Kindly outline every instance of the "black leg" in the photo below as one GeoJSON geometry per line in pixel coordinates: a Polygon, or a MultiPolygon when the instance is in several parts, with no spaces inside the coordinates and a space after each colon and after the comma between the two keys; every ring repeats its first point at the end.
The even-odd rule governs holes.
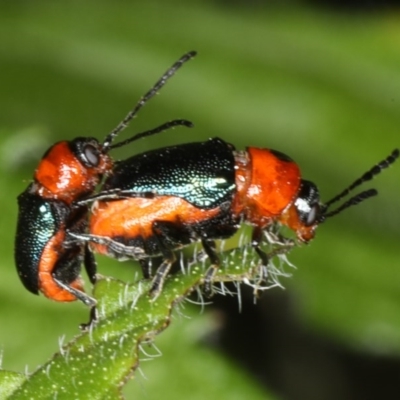
{"type": "Polygon", "coordinates": [[[212,289],[213,280],[218,269],[220,264],[220,260],[216,252],[215,242],[211,240],[202,239],[202,244],[203,248],[210,260],[211,265],[208,269],[205,274],[204,281],[204,290],[205,294],[209,297],[213,294],[212,289]]]}
{"type": "MultiPolygon", "coordinates": [[[[262,250],[259,247],[262,241],[263,237],[263,229],[257,226],[253,229],[252,236],[252,240],[251,244],[254,249],[260,258],[261,262],[261,265],[259,269],[260,273],[259,277],[257,281],[257,286],[260,286],[267,278],[267,268],[269,261],[269,256],[262,250]]],[[[257,290],[256,293],[257,295],[257,290]]]]}
{"type": "MultiPolygon", "coordinates": [[[[96,283],[97,265],[93,252],[89,248],[89,244],[86,242],[84,250],[84,266],[90,281],[93,285],[96,283]]],[[[89,322],[84,324],[80,325],[81,330],[85,331],[93,324],[97,322],[97,306],[93,305],[90,310],[89,322]]]]}
{"type": "Polygon", "coordinates": [[[94,306],[90,309],[89,321],[87,323],[83,323],[79,326],[82,331],[87,331],[90,327],[92,325],[96,323],[98,319],[98,315],[97,308],[98,307],[94,306]]]}
{"type": "Polygon", "coordinates": [[[89,248],[88,243],[85,244],[84,253],[84,265],[88,276],[91,283],[93,284],[97,283],[96,282],[97,264],[93,253],[89,248]]]}
{"type": "Polygon", "coordinates": [[[145,258],[147,259],[139,259],[139,263],[140,263],[144,279],[151,279],[152,277],[151,261],[150,258],[145,258]]]}
{"type": "Polygon", "coordinates": [[[78,200],[72,203],[72,207],[78,208],[92,203],[95,201],[108,201],[125,199],[132,198],[145,198],[149,199],[154,198],[155,194],[152,192],[132,192],[128,190],[124,191],[120,189],[113,189],[108,191],[104,191],[94,195],[92,195],[86,198],[78,200]]]}
{"type": "Polygon", "coordinates": [[[162,290],[164,283],[166,277],[172,265],[175,261],[175,255],[171,252],[165,252],[163,255],[163,261],[157,269],[156,273],[153,279],[149,294],[154,298],[158,297],[162,290]]]}
{"type": "Polygon", "coordinates": [[[56,278],[53,278],[55,282],[56,282],[58,286],[72,294],[78,299],[88,306],[93,307],[97,304],[96,300],[85,293],[66,284],[62,282],[56,278]]]}
{"type": "Polygon", "coordinates": [[[267,266],[269,262],[269,258],[267,254],[262,250],[260,248],[260,243],[262,242],[263,234],[263,229],[257,226],[253,229],[252,236],[252,240],[251,244],[254,249],[257,253],[261,260],[262,264],[262,266],[267,266]]]}
{"type": "Polygon", "coordinates": [[[170,248],[172,245],[171,240],[171,236],[175,236],[178,230],[173,224],[169,222],[159,221],[155,221],[153,224],[153,232],[154,236],[157,241],[158,247],[162,255],[163,259],[162,263],[157,269],[154,277],[152,283],[149,295],[154,298],[158,297],[162,290],[164,283],[166,277],[176,259],[174,253],[170,248]]]}

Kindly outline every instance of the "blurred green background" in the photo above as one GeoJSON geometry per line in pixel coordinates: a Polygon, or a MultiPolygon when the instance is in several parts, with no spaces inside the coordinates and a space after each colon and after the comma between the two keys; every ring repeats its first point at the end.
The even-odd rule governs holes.
{"type": "MultiPolygon", "coordinates": [[[[301,5],[229,2],[193,1],[96,1],[77,2],[18,1],[0,3],[0,226],[2,256],[0,262],[0,344],[3,368],[31,372],[57,349],[60,336],[68,339],[78,332],[78,324],[87,319],[87,310],[80,304],[57,304],[31,294],[23,288],[14,269],[13,244],[17,214],[16,196],[25,189],[42,154],[54,141],[81,136],[103,138],[175,60],[191,49],[199,52],[143,110],[120,139],[178,117],[194,121],[195,130],[176,129],[115,152],[116,158],[158,147],[218,136],[240,148],[250,145],[277,149],[293,157],[302,167],[303,176],[317,183],[324,199],[329,199],[400,144],[400,12],[366,12],[311,8],[301,5]]],[[[297,266],[292,278],[282,281],[287,290],[272,289],[254,305],[250,290],[243,293],[243,311],[239,314],[237,300],[217,297],[200,318],[200,308],[187,306],[183,313],[192,317],[175,316],[172,326],[155,341],[164,355],[140,366],[146,378],[140,374],[124,390],[128,398],[179,398],[264,399],[371,399],[378,387],[382,398],[390,398],[400,383],[394,378],[400,376],[400,267],[399,257],[400,217],[400,165],[395,165],[371,184],[381,195],[328,221],[318,229],[315,242],[292,252],[289,259],[297,266]]],[[[133,278],[134,266],[100,258],[100,272],[128,280],[133,278]]]]}

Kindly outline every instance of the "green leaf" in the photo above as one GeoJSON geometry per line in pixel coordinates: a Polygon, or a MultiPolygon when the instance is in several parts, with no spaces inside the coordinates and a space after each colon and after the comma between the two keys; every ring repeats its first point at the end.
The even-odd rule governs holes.
{"type": "Polygon", "coordinates": [[[6,399],[10,394],[16,390],[22,385],[26,378],[23,374],[17,373],[16,372],[0,370],[0,399],[6,399]]]}
{"type": "MultiPolygon", "coordinates": [[[[107,277],[99,277],[94,289],[94,296],[98,302],[97,309],[98,316],[96,322],[85,327],[83,332],[69,343],[63,346],[52,358],[24,380],[20,380],[9,397],[10,400],[29,400],[34,392],[36,400],[55,399],[59,400],[75,398],[93,400],[120,398],[120,388],[132,375],[139,364],[138,349],[141,343],[151,341],[170,324],[171,314],[173,308],[202,283],[208,267],[207,261],[191,261],[180,272],[168,278],[160,295],[155,300],[148,295],[151,281],[139,281],[134,284],[129,284],[107,277]]],[[[277,237],[269,236],[275,240],[268,247],[268,253],[271,259],[266,276],[266,269],[260,269],[258,255],[250,248],[237,249],[226,252],[222,259],[223,266],[218,271],[215,282],[223,283],[230,282],[253,284],[256,290],[264,290],[279,285],[279,278],[286,275],[283,268],[286,263],[286,254],[292,247],[293,243],[288,240],[278,241],[277,237]]]]}

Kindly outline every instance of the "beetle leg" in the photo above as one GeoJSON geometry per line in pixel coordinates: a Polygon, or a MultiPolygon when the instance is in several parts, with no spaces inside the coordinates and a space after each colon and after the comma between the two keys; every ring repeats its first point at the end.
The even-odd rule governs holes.
{"type": "Polygon", "coordinates": [[[151,288],[149,293],[151,297],[155,298],[159,296],[163,287],[165,279],[173,263],[175,262],[176,258],[174,254],[171,250],[168,245],[171,241],[171,237],[173,233],[175,226],[169,222],[159,221],[154,221],[152,228],[154,236],[158,242],[158,246],[163,258],[161,265],[157,269],[155,275],[152,282],[151,288]]]}
{"type": "Polygon", "coordinates": [[[172,265],[176,259],[174,253],[171,251],[167,251],[163,256],[163,261],[156,271],[155,275],[153,279],[149,293],[152,298],[157,298],[161,292],[164,284],[165,279],[172,265]]]}
{"type": "Polygon", "coordinates": [[[152,281],[151,287],[149,293],[150,296],[155,299],[159,296],[162,290],[166,276],[170,270],[172,265],[175,261],[175,256],[173,252],[166,249],[163,252],[163,260],[161,264],[157,269],[154,277],[152,281]]]}
{"type": "Polygon", "coordinates": [[[134,198],[144,198],[151,199],[155,197],[155,193],[151,192],[152,191],[146,192],[135,192],[127,190],[115,189],[105,191],[83,198],[72,203],[72,207],[79,207],[86,206],[90,203],[101,200],[102,201],[108,201],[125,199],[134,198]]]}
{"type": "Polygon", "coordinates": [[[108,249],[106,253],[101,253],[115,258],[119,260],[125,260],[129,258],[137,259],[143,256],[144,251],[141,247],[133,246],[129,246],[119,242],[111,238],[104,236],[89,234],[84,233],[82,234],[72,232],[68,232],[68,236],[73,239],[69,239],[67,243],[84,242],[88,242],[104,246],[108,249]]]}
{"type": "Polygon", "coordinates": [[[207,296],[211,296],[213,294],[212,287],[213,280],[218,269],[220,264],[220,260],[216,252],[215,245],[215,241],[212,240],[202,239],[202,244],[203,248],[210,260],[211,266],[207,270],[205,274],[204,281],[204,291],[207,296]]]}
{"type": "Polygon", "coordinates": [[[252,239],[251,244],[261,260],[260,273],[259,284],[267,278],[267,273],[266,266],[267,268],[269,262],[269,258],[267,254],[262,249],[261,251],[260,245],[262,241],[263,237],[263,230],[261,227],[257,226],[253,229],[252,235],[252,239]]]}
{"type": "Polygon", "coordinates": [[[90,243],[86,242],[84,248],[84,263],[85,269],[91,283],[93,284],[97,283],[96,282],[97,264],[93,253],[89,248],[89,244],[90,243]]]}
{"type": "Polygon", "coordinates": [[[147,259],[140,259],[138,260],[140,264],[142,271],[144,279],[148,279],[152,278],[152,272],[151,263],[151,259],[145,258],[147,259]]]}
{"type": "Polygon", "coordinates": [[[58,286],[72,294],[78,299],[88,306],[93,307],[97,304],[96,300],[85,293],[68,285],[64,283],[60,280],[54,277],[53,276],[54,281],[58,286]]]}
{"type": "MultiPolygon", "coordinates": [[[[260,245],[262,241],[263,237],[263,229],[259,226],[255,226],[252,235],[251,240],[251,244],[256,252],[260,258],[261,262],[260,269],[260,275],[257,281],[257,287],[261,285],[266,280],[268,276],[268,272],[267,268],[270,258],[270,256],[264,251],[260,249],[260,245]]],[[[255,296],[259,292],[255,289],[255,296]]]]}
{"type": "Polygon", "coordinates": [[[90,310],[89,320],[87,323],[83,323],[79,325],[79,328],[82,330],[80,331],[87,332],[90,328],[90,327],[96,323],[98,319],[98,312],[96,306],[93,306],[90,310]]]}
{"type": "Polygon", "coordinates": [[[262,239],[263,231],[261,227],[256,226],[253,230],[252,235],[252,239],[251,244],[254,249],[257,253],[261,260],[262,264],[262,266],[267,266],[269,262],[269,258],[267,254],[262,250],[261,251],[260,246],[262,239]]]}

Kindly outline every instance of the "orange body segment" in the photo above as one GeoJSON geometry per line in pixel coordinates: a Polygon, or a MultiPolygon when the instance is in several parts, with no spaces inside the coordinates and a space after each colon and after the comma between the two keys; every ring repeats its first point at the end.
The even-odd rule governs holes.
{"type": "MultiPolygon", "coordinates": [[[[46,297],[56,301],[68,302],[76,300],[76,296],[59,286],[54,280],[53,274],[54,272],[54,267],[59,259],[59,252],[65,238],[65,230],[59,230],[46,245],[42,254],[39,266],[39,286],[40,290],[46,297]]],[[[83,292],[82,280],[78,278],[73,282],[68,285],[83,292]]]]}
{"type": "MultiPolygon", "coordinates": [[[[90,233],[93,235],[105,236],[111,238],[120,236],[132,238],[141,237],[145,240],[153,236],[153,223],[157,221],[172,222],[178,226],[183,224],[187,225],[191,225],[201,221],[213,218],[220,212],[219,208],[209,210],[197,208],[182,198],[169,196],[161,196],[152,199],[140,198],[130,198],[130,199],[107,202],[96,202],[92,210],[92,215],[90,221],[90,233]]],[[[106,246],[95,243],[91,243],[91,249],[101,254],[107,254],[106,246]]]]}
{"type": "Polygon", "coordinates": [[[299,190],[300,184],[300,172],[299,168],[295,162],[280,153],[270,150],[251,147],[247,149],[247,154],[243,152],[238,152],[236,156],[236,184],[238,189],[233,204],[233,212],[237,215],[243,215],[248,222],[262,227],[270,223],[272,219],[278,219],[284,210],[291,205],[299,190]]]}
{"type": "Polygon", "coordinates": [[[106,154],[102,154],[99,160],[99,165],[95,168],[87,168],[76,156],[71,150],[67,141],[63,141],[52,146],[47,154],[41,160],[38,167],[35,172],[34,179],[40,185],[39,194],[44,198],[48,198],[61,200],[69,204],[80,196],[86,193],[91,193],[99,182],[101,174],[112,168],[112,162],[110,157],[106,154]]]}

